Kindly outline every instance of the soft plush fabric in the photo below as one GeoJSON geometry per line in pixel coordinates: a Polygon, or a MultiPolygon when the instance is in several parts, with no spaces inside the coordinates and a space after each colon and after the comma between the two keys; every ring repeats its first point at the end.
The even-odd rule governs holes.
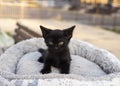
{"type": "MultiPolygon", "coordinates": [[[[40,66],[42,66],[42,64],[36,61],[40,55],[40,53],[36,52],[39,48],[47,48],[45,44],[44,45],[44,40],[41,38],[34,38],[29,40],[23,41],[13,46],[7,50],[6,51],[0,58],[0,86],[55,86],[53,85],[62,86],[120,86],[120,62],[114,55],[107,51],[103,49],[98,48],[88,43],[73,39],[71,41],[69,45],[70,51],[73,59],[71,67],[71,74],[63,74],[55,73],[45,74],[43,75],[38,72],[39,70],[40,72],[40,66]],[[87,65],[90,64],[92,65],[90,67],[86,67],[85,65],[87,65]],[[73,71],[75,67],[75,69],[77,70],[73,71]],[[79,66],[77,65],[80,64],[79,66]],[[77,71],[79,70],[80,72],[77,71]]],[[[53,67],[53,71],[55,71],[55,70],[53,67]]]]}
{"type": "MultiPolygon", "coordinates": [[[[75,74],[85,76],[90,76],[97,77],[101,76],[106,75],[100,67],[94,63],[81,57],[76,55],[73,55],[71,56],[72,58],[70,72],[70,74],[75,74]]],[[[22,57],[18,63],[16,73],[18,74],[22,74],[26,75],[27,73],[27,75],[36,74],[40,74],[40,71],[43,67],[43,63],[39,63],[38,60],[37,62],[38,58],[42,55],[38,52],[31,52],[27,54],[22,57]]],[[[59,73],[59,70],[56,68],[52,67],[52,72],[50,73],[59,73]]]]}

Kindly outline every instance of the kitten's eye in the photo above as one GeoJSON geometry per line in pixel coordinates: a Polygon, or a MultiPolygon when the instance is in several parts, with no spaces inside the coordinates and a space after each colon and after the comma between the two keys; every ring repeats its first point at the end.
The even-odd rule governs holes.
{"type": "Polygon", "coordinates": [[[65,43],[63,42],[59,42],[58,45],[63,45],[65,43]]]}
{"type": "Polygon", "coordinates": [[[53,45],[53,41],[52,43],[50,40],[49,45],[53,45]]]}

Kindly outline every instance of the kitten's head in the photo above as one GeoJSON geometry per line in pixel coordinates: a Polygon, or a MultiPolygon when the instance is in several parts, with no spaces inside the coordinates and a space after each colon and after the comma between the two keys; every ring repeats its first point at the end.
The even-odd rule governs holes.
{"type": "Polygon", "coordinates": [[[57,52],[64,50],[68,45],[69,42],[72,36],[73,31],[75,27],[76,26],[73,26],[69,28],[62,30],[52,30],[42,26],[40,26],[43,36],[43,37],[45,40],[45,42],[49,49],[50,50],[57,52]]]}

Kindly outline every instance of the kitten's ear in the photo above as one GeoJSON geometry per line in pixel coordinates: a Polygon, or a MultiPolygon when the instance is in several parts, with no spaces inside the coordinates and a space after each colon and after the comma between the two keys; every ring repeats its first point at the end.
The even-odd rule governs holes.
{"type": "Polygon", "coordinates": [[[76,26],[75,25],[67,29],[63,30],[64,31],[64,35],[69,39],[72,37],[73,31],[76,26]]]}
{"type": "Polygon", "coordinates": [[[50,33],[51,30],[47,28],[40,25],[40,28],[42,32],[44,39],[46,37],[48,33],[50,33]]]}

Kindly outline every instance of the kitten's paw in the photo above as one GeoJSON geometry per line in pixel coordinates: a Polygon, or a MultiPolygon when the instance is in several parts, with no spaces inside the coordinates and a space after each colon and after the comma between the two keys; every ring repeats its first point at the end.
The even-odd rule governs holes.
{"type": "Polygon", "coordinates": [[[37,62],[44,63],[44,61],[43,57],[41,57],[37,60],[39,61],[37,62]]]}
{"type": "Polygon", "coordinates": [[[51,72],[51,70],[49,69],[43,69],[40,71],[42,74],[46,74],[51,72]]]}
{"type": "Polygon", "coordinates": [[[37,50],[39,51],[39,52],[43,54],[45,51],[46,50],[41,48],[37,50]]]}
{"type": "Polygon", "coordinates": [[[64,74],[69,74],[69,71],[62,71],[59,73],[64,74]]]}

